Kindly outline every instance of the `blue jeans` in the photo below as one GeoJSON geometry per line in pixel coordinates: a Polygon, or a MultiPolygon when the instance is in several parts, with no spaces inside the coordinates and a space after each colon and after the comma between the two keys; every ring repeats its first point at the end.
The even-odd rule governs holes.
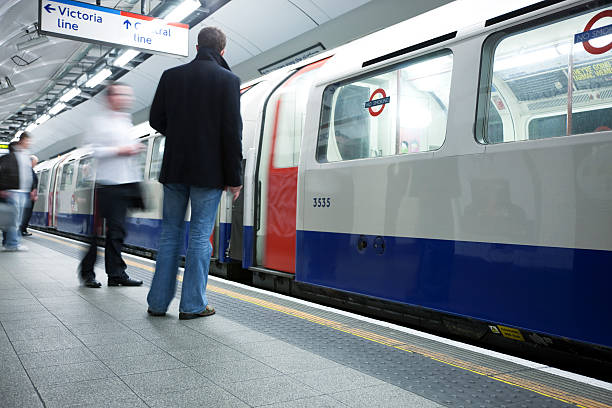
{"type": "Polygon", "coordinates": [[[219,189],[195,187],[182,184],[164,184],[164,191],[162,230],[159,243],[155,273],[147,299],[150,310],[156,312],[165,312],[175,295],[179,256],[184,240],[185,216],[188,202],[191,198],[191,215],[188,246],[186,254],[186,260],[179,311],[185,313],[198,313],[204,311],[208,303],[205,292],[207,283],[212,246],[209,240],[213,230],[221,194],[223,190],[219,189]]]}
{"type": "Polygon", "coordinates": [[[15,249],[20,245],[21,239],[20,228],[23,216],[24,209],[27,204],[29,196],[29,192],[20,192],[10,191],[7,201],[15,207],[16,211],[16,218],[13,226],[6,230],[6,238],[5,247],[9,249],[15,249]]]}

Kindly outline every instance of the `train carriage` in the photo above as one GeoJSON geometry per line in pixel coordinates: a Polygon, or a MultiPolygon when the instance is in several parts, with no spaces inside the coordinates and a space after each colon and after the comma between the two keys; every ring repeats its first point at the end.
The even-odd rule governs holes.
{"type": "MultiPolygon", "coordinates": [[[[214,237],[213,268],[226,275],[231,268],[247,271],[256,285],[286,289],[301,296],[328,296],[328,300],[361,310],[474,338],[508,339],[562,348],[569,344],[601,350],[610,359],[612,330],[606,322],[612,305],[606,289],[612,286],[612,160],[612,57],[608,24],[612,13],[609,1],[546,1],[501,15],[491,13],[485,0],[467,22],[454,18],[457,5],[452,3],[317,56],[298,66],[284,68],[242,86],[244,190],[236,204],[223,194],[214,237]]],[[[156,181],[163,153],[163,136],[150,133],[143,173],[151,207],[129,226],[129,244],[155,249],[161,217],[161,187],[156,181]]],[[[68,166],[57,161],[39,165],[38,171],[68,166]]]]}

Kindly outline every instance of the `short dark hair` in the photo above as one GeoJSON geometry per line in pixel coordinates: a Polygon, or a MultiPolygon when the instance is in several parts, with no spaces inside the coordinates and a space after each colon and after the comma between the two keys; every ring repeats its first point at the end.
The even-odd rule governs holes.
{"type": "Polygon", "coordinates": [[[29,132],[25,131],[20,135],[19,141],[21,141],[21,139],[26,138],[31,139],[32,137],[32,136],[29,132]]]}
{"type": "Polygon", "coordinates": [[[122,86],[129,87],[131,86],[125,83],[116,81],[110,81],[107,85],[105,91],[105,93],[107,97],[111,96],[115,94],[114,89],[116,87],[122,86]]]}
{"type": "Polygon", "coordinates": [[[15,152],[16,148],[16,145],[19,143],[16,141],[12,141],[14,142],[10,142],[8,146],[9,153],[11,153],[15,152]]]}
{"type": "Polygon", "coordinates": [[[219,53],[225,49],[227,41],[225,35],[219,28],[215,27],[205,27],[200,30],[198,37],[198,47],[204,47],[209,48],[219,53]]]}

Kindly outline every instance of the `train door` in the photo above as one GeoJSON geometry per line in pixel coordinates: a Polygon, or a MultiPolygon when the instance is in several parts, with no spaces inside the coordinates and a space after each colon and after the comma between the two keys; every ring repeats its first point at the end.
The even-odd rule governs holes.
{"type": "Polygon", "coordinates": [[[316,72],[328,59],[325,59],[301,68],[292,75],[270,96],[265,109],[265,119],[258,166],[258,204],[256,210],[258,217],[256,240],[256,263],[268,269],[291,273],[295,273],[297,183],[298,165],[308,97],[311,84],[316,72]]]}
{"type": "Polygon", "coordinates": [[[76,160],[69,160],[61,166],[58,171],[59,177],[59,185],[57,189],[55,207],[55,226],[62,231],[75,232],[75,219],[74,215],[76,204],[74,192],[74,184],[76,172],[76,160]]]}
{"type": "Polygon", "coordinates": [[[79,159],[76,180],[76,185],[73,196],[74,197],[73,214],[77,223],[81,223],[79,228],[78,224],[74,232],[85,235],[90,235],[93,231],[93,207],[94,185],[95,176],[94,173],[94,159],[90,156],[86,156],[79,159]]]}
{"type": "Polygon", "coordinates": [[[67,158],[63,157],[64,158],[57,159],[56,163],[53,164],[50,171],[50,185],[48,195],[48,205],[49,209],[48,214],[48,225],[53,228],[57,228],[57,220],[59,185],[60,178],[61,172],[61,166],[62,162],[67,158]]]}
{"type": "Polygon", "coordinates": [[[48,225],[48,198],[51,169],[47,168],[38,172],[39,183],[37,188],[38,198],[34,204],[31,224],[45,227],[48,225]]]}
{"type": "MultiPolygon", "coordinates": [[[[232,195],[228,193],[222,194],[220,201],[219,208],[213,234],[213,252],[212,258],[216,258],[221,263],[228,263],[234,260],[242,260],[242,242],[244,190],[237,200],[233,201],[232,195]]],[[[254,132],[253,125],[254,121],[250,120],[252,113],[258,111],[249,103],[251,99],[243,96],[259,83],[241,87],[240,92],[241,118],[243,124],[242,141],[243,170],[242,175],[244,180],[244,162],[246,159],[246,151],[251,145],[254,132]]],[[[253,91],[248,94],[253,96],[253,91]]]]}
{"type": "Polygon", "coordinates": [[[451,160],[434,161],[435,153],[445,145],[453,58],[450,49],[441,51],[367,74],[359,72],[352,78],[313,90],[313,99],[323,100],[321,111],[310,110],[319,124],[310,121],[304,150],[316,153],[302,156],[300,184],[300,222],[298,236],[297,280],[323,286],[397,301],[414,302],[419,286],[435,292],[444,280],[446,263],[453,249],[444,243],[437,247],[430,247],[431,241],[420,241],[414,237],[446,238],[453,230],[452,205],[458,181],[456,164],[451,160]],[[420,281],[423,270],[428,270],[427,282],[420,281]]]}

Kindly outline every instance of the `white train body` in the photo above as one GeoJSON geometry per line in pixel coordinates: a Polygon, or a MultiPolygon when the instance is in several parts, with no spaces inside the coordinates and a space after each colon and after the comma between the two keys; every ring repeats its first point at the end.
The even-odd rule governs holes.
{"type": "MultiPolygon", "coordinates": [[[[609,33],[599,28],[610,24],[612,10],[606,1],[564,1],[500,16],[489,11],[492,1],[474,1],[473,21],[465,26],[455,15],[458,5],[453,3],[318,56],[299,67],[287,67],[244,85],[242,98],[244,185],[241,201],[233,206],[226,194],[222,197],[215,237],[216,262],[241,262],[243,268],[279,274],[294,274],[297,282],[517,328],[522,331],[612,347],[612,332],[609,324],[612,250],[612,56],[609,33]]],[[[155,249],[161,214],[161,186],[157,183],[163,138],[152,133],[142,139],[148,146],[142,170],[151,204],[147,212],[131,215],[129,244],[155,249]]],[[[55,191],[58,201],[38,200],[36,220],[54,219],[45,212],[76,214],[70,192],[55,191]]],[[[48,171],[62,184],[61,170],[84,152],[40,164],[38,173],[48,171]]],[[[60,224],[39,223],[62,229],[60,224]]]]}

